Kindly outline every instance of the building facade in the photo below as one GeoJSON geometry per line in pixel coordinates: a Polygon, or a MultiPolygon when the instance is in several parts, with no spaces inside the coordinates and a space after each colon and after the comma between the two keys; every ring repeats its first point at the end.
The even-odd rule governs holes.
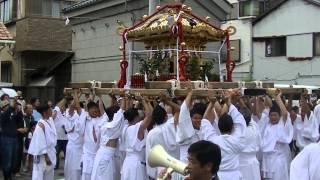
{"type": "Polygon", "coordinates": [[[316,69],[319,68],[319,28],[316,24],[319,13],[319,8],[320,2],[316,0],[267,0],[263,1],[249,0],[246,1],[228,0],[233,5],[233,9],[227,21],[222,24],[223,29],[230,28],[231,35],[232,59],[236,61],[237,65],[233,74],[234,81],[253,80],[271,81],[281,84],[290,84],[319,85],[319,74],[316,69]]]}
{"type": "MultiPolygon", "coordinates": [[[[128,27],[141,20],[142,16],[148,14],[150,8],[149,3],[156,5],[172,2],[172,0],[151,1],[143,0],[110,0],[106,1],[92,0],[87,0],[64,9],[64,15],[70,19],[70,23],[72,27],[72,48],[75,54],[72,60],[72,82],[85,82],[89,80],[96,80],[105,82],[119,80],[119,76],[120,66],[119,62],[122,57],[118,47],[122,44],[121,38],[117,33],[117,28],[122,24],[128,27]]],[[[216,1],[210,0],[206,1],[192,0],[187,0],[182,2],[192,7],[193,11],[203,17],[210,16],[213,23],[219,26],[221,21],[225,20],[228,13],[231,9],[231,5],[226,1],[216,1]]],[[[139,44],[133,43],[129,45],[132,48],[144,48],[139,44]]]]}
{"type": "Polygon", "coordinates": [[[61,11],[64,7],[74,4],[75,0],[22,0],[2,0],[0,3],[0,18],[7,28],[15,40],[15,45],[9,45],[4,47],[0,54],[0,58],[2,63],[2,72],[6,71],[6,77],[2,76],[2,80],[8,81],[12,83],[16,89],[22,89],[27,99],[31,97],[39,97],[43,100],[58,100],[62,95],[62,88],[67,85],[71,78],[71,67],[70,60],[72,55],[71,40],[72,33],[70,26],[65,26],[65,20],[61,15],[61,11]]]}
{"type": "Polygon", "coordinates": [[[316,0],[286,0],[273,9],[254,21],[253,24],[253,77],[254,79],[272,81],[283,84],[320,85],[320,27],[318,22],[320,15],[320,1],[316,0]]]}

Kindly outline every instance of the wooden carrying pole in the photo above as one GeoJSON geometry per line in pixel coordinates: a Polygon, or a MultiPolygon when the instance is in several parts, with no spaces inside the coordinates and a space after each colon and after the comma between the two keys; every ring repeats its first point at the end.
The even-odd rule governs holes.
{"type": "MultiPolygon", "coordinates": [[[[169,91],[165,89],[126,89],[128,90],[117,88],[94,88],[95,94],[110,94],[119,95],[124,93],[124,91],[129,94],[134,95],[138,93],[142,95],[143,96],[158,96],[161,94],[165,94],[169,95],[169,91]]],[[[226,90],[220,89],[193,89],[193,96],[202,97],[207,97],[211,94],[218,96],[223,94],[222,93],[226,90]]],[[[262,88],[260,89],[245,89],[244,94],[244,95],[255,96],[266,95],[271,92],[275,92],[276,88],[262,88]]],[[[303,88],[280,88],[281,91],[283,95],[300,95],[306,90],[303,88]]],[[[176,90],[172,90],[171,95],[182,97],[187,95],[188,91],[187,89],[174,89],[176,90]]],[[[90,88],[80,88],[81,92],[84,94],[89,94],[92,92],[90,88]]],[[[69,94],[73,93],[73,89],[71,88],[65,88],[66,92],[69,94]]]]}
{"type": "MultiPolygon", "coordinates": [[[[99,95],[100,94],[110,94],[119,95],[123,93],[123,91],[132,95],[134,95],[138,93],[143,96],[158,96],[161,94],[165,94],[169,95],[169,94],[168,90],[164,89],[128,89],[128,90],[117,88],[95,88],[95,93],[99,95]]],[[[221,95],[223,91],[224,90],[219,89],[194,89],[193,91],[193,95],[199,97],[206,97],[210,95],[208,94],[221,95]]],[[[172,95],[177,96],[187,96],[189,90],[185,89],[177,89],[173,91],[172,95]]],[[[91,93],[91,89],[87,88],[80,88],[81,92],[84,94],[89,94],[91,93]]],[[[66,92],[69,94],[73,93],[73,89],[71,88],[65,88],[66,92]]]]}

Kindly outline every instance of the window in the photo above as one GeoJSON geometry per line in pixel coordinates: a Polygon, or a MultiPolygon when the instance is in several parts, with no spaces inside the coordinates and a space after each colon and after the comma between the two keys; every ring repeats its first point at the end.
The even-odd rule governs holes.
{"type": "MultiPolygon", "coordinates": [[[[233,61],[237,62],[241,62],[241,40],[237,39],[238,40],[230,40],[230,49],[231,47],[230,54],[230,59],[233,61]]],[[[221,55],[221,61],[222,63],[226,63],[227,59],[227,45],[225,44],[220,55],[221,55]]]]}
{"type": "Polygon", "coordinates": [[[11,83],[11,64],[6,64],[2,63],[1,66],[1,82],[7,82],[11,83]]]}
{"type": "Polygon", "coordinates": [[[313,44],[314,50],[314,56],[320,56],[320,33],[315,33],[314,36],[314,46],[313,44]]]}
{"type": "Polygon", "coordinates": [[[12,20],[17,18],[17,8],[18,2],[15,0],[0,0],[0,19],[1,21],[6,23],[7,22],[12,21],[12,20]]]}
{"type": "Polygon", "coordinates": [[[267,0],[241,0],[243,1],[239,1],[239,15],[240,17],[247,16],[257,16],[263,13],[267,9],[269,5],[269,1],[267,0]]]}
{"type": "Polygon", "coordinates": [[[268,57],[285,56],[286,56],[286,37],[281,37],[279,38],[271,38],[266,40],[265,43],[265,56],[268,57]]]}
{"type": "Polygon", "coordinates": [[[231,40],[230,43],[231,49],[230,56],[231,54],[231,59],[236,62],[241,62],[241,41],[239,40],[231,40]]]}

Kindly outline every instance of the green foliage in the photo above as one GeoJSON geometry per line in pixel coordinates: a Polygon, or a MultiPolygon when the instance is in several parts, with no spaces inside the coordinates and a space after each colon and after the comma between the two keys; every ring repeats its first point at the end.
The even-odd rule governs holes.
{"type": "Polygon", "coordinates": [[[191,80],[199,80],[201,74],[201,70],[199,60],[199,58],[195,56],[194,57],[193,56],[187,65],[187,73],[190,74],[191,78],[191,80]]]}

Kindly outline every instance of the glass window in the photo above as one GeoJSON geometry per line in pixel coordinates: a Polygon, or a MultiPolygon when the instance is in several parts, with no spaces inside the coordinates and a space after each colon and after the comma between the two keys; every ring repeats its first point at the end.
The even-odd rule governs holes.
{"type": "Polygon", "coordinates": [[[11,64],[3,64],[2,62],[1,67],[1,82],[7,82],[11,83],[11,64]]]}
{"type": "Polygon", "coordinates": [[[268,0],[247,0],[243,1],[239,1],[239,15],[240,17],[247,16],[257,16],[263,13],[268,8],[269,2],[268,0]]]}
{"type": "Polygon", "coordinates": [[[18,3],[17,0],[0,0],[0,20],[5,23],[17,18],[17,7],[18,3]]]}
{"type": "Polygon", "coordinates": [[[265,41],[265,56],[268,57],[285,56],[286,56],[286,37],[282,37],[278,38],[270,38],[265,41]]]}

